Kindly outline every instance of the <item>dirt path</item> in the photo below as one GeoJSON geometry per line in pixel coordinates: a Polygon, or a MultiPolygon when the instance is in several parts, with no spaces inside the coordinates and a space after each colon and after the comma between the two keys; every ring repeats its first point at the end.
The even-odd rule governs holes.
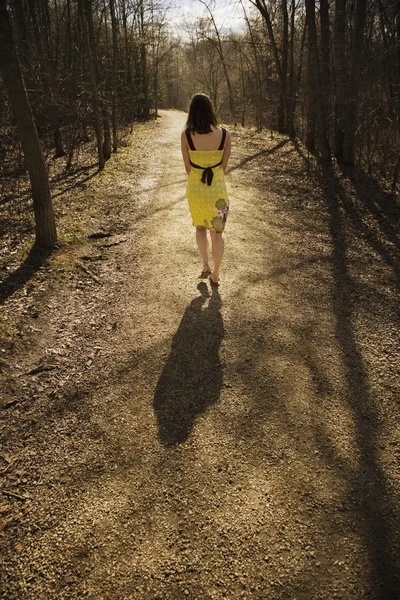
{"type": "MultiPolygon", "coordinates": [[[[310,190],[308,207],[294,211],[295,195],[308,187],[300,171],[295,181],[283,169],[294,150],[286,141],[248,141],[247,147],[235,141],[229,181],[232,208],[226,234],[226,250],[220,292],[197,280],[200,267],[184,195],[185,179],[178,140],[185,115],[177,112],[163,112],[161,139],[152,142],[147,175],[131,190],[127,174],[124,191],[132,196],[131,223],[126,243],[115,246],[98,274],[104,283],[101,291],[56,300],[65,305],[66,329],[82,314],[78,329],[90,337],[91,355],[77,337],[73,351],[89,368],[66,385],[28,426],[33,430],[22,450],[33,462],[28,475],[30,502],[20,509],[13,540],[4,553],[5,581],[1,597],[7,600],[65,598],[164,600],[194,599],[394,600],[399,587],[398,448],[396,393],[399,374],[395,260],[363,241],[357,251],[342,226],[337,191],[326,190],[327,210],[317,211],[310,190]],[[280,172],[273,172],[267,155],[280,152],[280,172]]],[[[53,324],[53,348],[62,348],[63,329],[53,324]]],[[[17,417],[7,443],[15,445],[19,426],[17,417]]]]}

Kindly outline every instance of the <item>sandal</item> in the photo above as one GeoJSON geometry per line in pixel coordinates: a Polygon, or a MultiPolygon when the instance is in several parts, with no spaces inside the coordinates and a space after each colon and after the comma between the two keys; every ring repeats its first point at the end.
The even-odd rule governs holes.
{"type": "Polygon", "coordinates": [[[209,277],[211,274],[211,269],[205,269],[207,270],[203,270],[200,275],[199,278],[202,279],[209,277]]]}
{"type": "Polygon", "coordinates": [[[209,279],[211,286],[219,286],[220,284],[220,280],[219,277],[217,282],[213,280],[211,275],[210,273],[209,279]]]}

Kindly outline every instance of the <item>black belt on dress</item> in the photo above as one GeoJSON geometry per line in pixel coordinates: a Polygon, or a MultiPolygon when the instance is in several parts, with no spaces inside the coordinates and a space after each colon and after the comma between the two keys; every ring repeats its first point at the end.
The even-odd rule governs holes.
{"type": "Polygon", "coordinates": [[[191,166],[195,168],[202,169],[203,173],[201,179],[202,183],[207,183],[208,186],[211,186],[214,175],[213,171],[212,169],[217,167],[221,165],[222,163],[222,159],[220,162],[212,166],[208,167],[205,168],[196,164],[191,161],[190,162],[191,166]]]}

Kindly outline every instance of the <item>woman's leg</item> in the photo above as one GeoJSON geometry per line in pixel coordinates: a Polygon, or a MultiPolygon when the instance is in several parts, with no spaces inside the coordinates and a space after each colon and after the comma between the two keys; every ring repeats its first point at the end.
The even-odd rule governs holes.
{"type": "Polygon", "coordinates": [[[203,270],[205,271],[209,270],[209,255],[208,257],[209,249],[207,234],[207,231],[205,227],[196,227],[196,239],[199,251],[203,261],[203,270]]]}
{"type": "Polygon", "coordinates": [[[212,245],[213,270],[211,277],[214,282],[218,282],[219,276],[219,272],[224,252],[224,243],[223,234],[219,233],[214,230],[210,230],[212,245]]]}

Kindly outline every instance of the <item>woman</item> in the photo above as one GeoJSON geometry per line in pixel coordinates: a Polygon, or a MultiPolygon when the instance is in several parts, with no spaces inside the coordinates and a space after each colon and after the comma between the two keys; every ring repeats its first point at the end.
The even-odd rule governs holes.
{"type": "Polygon", "coordinates": [[[209,97],[204,94],[196,94],[191,101],[186,126],[181,137],[181,145],[183,158],[188,177],[187,189],[186,191],[193,224],[196,228],[196,240],[203,263],[202,277],[208,277],[212,285],[220,285],[219,272],[224,250],[223,232],[225,227],[229,204],[224,174],[227,166],[231,151],[231,140],[229,131],[218,126],[213,106],[209,97]],[[213,270],[209,266],[207,229],[211,232],[213,270]]]}

